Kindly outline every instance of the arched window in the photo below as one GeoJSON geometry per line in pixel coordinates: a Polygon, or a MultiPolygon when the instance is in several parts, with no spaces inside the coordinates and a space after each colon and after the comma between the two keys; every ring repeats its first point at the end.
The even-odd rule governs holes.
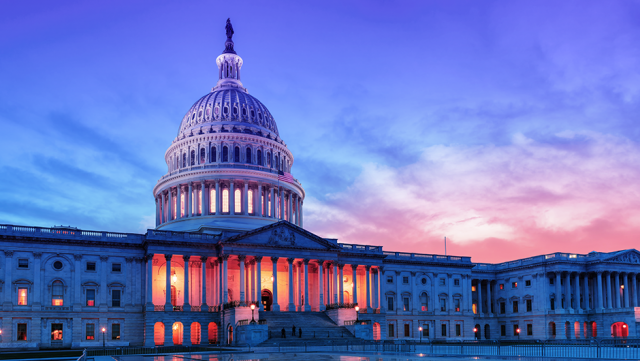
{"type": "Polygon", "coordinates": [[[190,160],[190,164],[191,166],[195,165],[195,150],[192,150],[191,153],[190,160]]]}
{"type": "Polygon", "coordinates": [[[186,167],[186,153],[183,153],[182,162],[182,166],[183,168],[186,167]]]}
{"type": "Polygon", "coordinates": [[[236,189],[234,193],[235,208],[234,209],[235,213],[241,213],[242,211],[241,193],[240,189],[236,189]]]}
{"type": "Polygon", "coordinates": [[[262,154],[261,150],[257,150],[257,164],[261,166],[263,165],[262,158],[262,154]]]}
{"type": "Polygon", "coordinates": [[[229,191],[228,189],[224,189],[222,192],[222,212],[224,213],[228,213],[229,211],[229,191]]]}
{"type": "Polygon", "coordinates": [[[222,162],[228,162],[228,147],[226,146],[224,146],[223,149],[222,162]]]}
{"type": "Polygon", "coordinates": [[[63,299],[64,287],[62,282],[58,280],[53,282],[52,287],[52,306],[63,306],[63,299]]]}
{"type": "Polygon", "coordinates": [[[245,162],[250,164],[251,162],[252,164],[252,153],[251,148],[247,147],[246,150],[245,162]]]}
{"type": "Polygon", "coordinates": [[[421,311],[425,311],[424,312],[428,311],[428,296],[426,292],[423,292],[420,296],[421,307],[421,311]]]}
{"type": "Polygon", "coordinates": [[[236,146],[234,150],[234,162],[239,163],[240,161],[240,148],[236,146]]]}
{"type": "Polygon", "coordinates": [[[216,193],[215,188],[211,188],[210,191],[210,201],[209,199],[210,207],[210,213],[213,214],[216,212],[216,193]]]}
{"type": "Polygon", "coordinates": [[[281,169],[279,167],[279,158],[276,154],[275,158],[276,168],[277,170],[281,169]]]}
{"type": "Polygon", "coordinates": [[[204,164],[205,162],[206,157],[205,153],[205,149],[203,148],[201,148],[200,153],[200,164],[204,164]]]}
{"type": "Polygon", "coordinates": [[[216,162],[217,160],[217,156],[216,147],[214,146],[211,147],[210,158],[210,162],[216,162]]]}
{"type": "Polygon", "coordinates": [[[271,217],[271,196],[269,193],[268,198],[268,207],[267,212],[269,217],[271,217]]]}
{"type": "Polygon", "coordinates": [[[253,190],[248,190],[248,213],[250,213],[250,214],[254,212],[253,207],[253,190]]]}
{"type": "Polygon", "coordinates": [[[268,152],[267,155],[267,166],[272,167],[271,155],[272,154],[268,152]]]}

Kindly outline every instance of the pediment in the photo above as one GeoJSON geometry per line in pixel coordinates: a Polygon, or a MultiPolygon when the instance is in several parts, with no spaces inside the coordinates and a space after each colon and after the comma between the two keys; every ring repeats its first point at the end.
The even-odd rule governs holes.
{"type": "Polygon", "coordinates": [[[259,245],[267,247],[312,249],[325,250],[340,250],[339,246],[335,245],[316,235],[286,221],[282,221],[228,238],[222,241],[224,243],[233,243],[255,245],[259,245]]]}
{"type": "Polygon", "coordinates": [[[619,263],[636,264],[640,264],[640,252],[634,249],[631,250],[621,251],[615,254],[608,258],[605,258],[603,261],[619,263]]]}

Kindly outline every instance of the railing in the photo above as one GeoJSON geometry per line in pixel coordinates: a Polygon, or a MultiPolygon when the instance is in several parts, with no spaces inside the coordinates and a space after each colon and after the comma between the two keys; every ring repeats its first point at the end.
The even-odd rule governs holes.
{"type": "Polygon", "coordinates": [[[371,324],[371,320],[345,320],[344,323],[345,326],[349,326],[358,324],[362,325],[371,324]]]}
{"type": "Polygon", "coordinates": [[[87,355],[87,351],[88,350],[84,349],[82,355],[76,360],[79,361],[86,361],[87,355]]]}
{"type": "Polygon", "coordinates": [[[54,227],[50,228],[12,225],[0,225],[0,232],[7,233],[27,233],[39,237],[57,237],[64,236],[65,238],[70,237],[89,240],[100,239],[106,241],[110,238],[118,238],[120,242],[136,243],[140,243],[145,235],[138,234],[126,233],[104,232],[98,231],[80,230],[72,228],[66,228],[54,227]]]}
{"type": "Polygon", "coordinates": [[[351,244],[346,244],[342,243],[338,245],[343,249],[358,252],[379,253],[383,252],[382,251],[382,247],[380,246],[363,245],[351,244]]]}
{"type": "Polygon", "coordinates": [[[220,310],[220,306],[218,305],[214,305],[216,306],[209,306],[209,312],[219,312],[220,310]]]}
{"type": "Polygon", "coordinates": [[[154,311],[164,311],[165,308],[164,305],[154,305],[154,311]]]}
{"type": "Polygon", "coordinates": [[[153,354],[169,354],[178,353],[199,352],[203,352],[216,350],[220,350],[218,347],[212,348],[202,345],[186,346],[177,345],[179,346],[138,347],[123,347],[103,349],[94,349],[86,350],[86,354],[85,358],[95,356],[107,356],[130,355],[153,354]]]}
{"type": "Polygon", "coordinates": [[[223,304],[223,309],[230,309],[238,307],[250,307],[252,303],[253,304],[256,305],[256,308],[259,308],[259,303],[255,302],[234,301],[223,304]]]}
{"type": "Polygon", "coordinates": [[[358,305],[355,303],[334,303],[330,304],[327,304],[326,306],[326,310],[337,309],[343,309],[356,308],[354,307],[358,305]]]}
{"type": "Polygon", "coordinates": [[[173,306],[173,311],[176,311],[181,312],[185,309],[183,309],[183,305],[175,305],[177,306],[173,306]]]}
{"type": "Polygon", "coordinates": [[[237,326],[242,326],[247,325],[249,324],[249,320],[248,319],[245,319],[237,321],[237,326]]]}
{"type": "MultiPolygon", "coordinates": [[[[182,168],[173,171],[166,174],[159,179],[158,184],[162,181],[175,175],[184,173],[192,171],[199,171],[205,169],[213,169],[224,168],[256,170],[277,175],[278,174],[278,170],[271,168],[267,166],[263,166],[254,164],[240,163],[230,162],[220,162],[216,163],[208,163],[195,165],[182,168]]],[[[294,178],[294,180],[297,184],[301,186],[300,180],[294,178]]]]}
{"type": "Polygon", "coordinates": [[[429,254],[408,253],[402,252],[395,252],[383,251],[382,254],[387,255],[387,259],[412,259],[418,261],[452,262],[463,263],[471,263],[471,258],[469,257],[450,256],[429,254]]]}
{"type": "Polygon", "coordinates": [[[259,321],[258,319],[258,324],[261,325],[267,325],[267,320],[265,319],[260,319],[259,321]]]}
{"type": "Polygon", "coordinates": [[[191,311],[194,312],[201,312],[201,306],[197,305],[199,306],[191,306],[191,311]]]}

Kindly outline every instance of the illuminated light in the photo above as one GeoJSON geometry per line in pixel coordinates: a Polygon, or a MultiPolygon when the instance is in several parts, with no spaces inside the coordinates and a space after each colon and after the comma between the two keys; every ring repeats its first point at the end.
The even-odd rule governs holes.
{"type": "Polygon", "coordinates": [[[625,324],[621,327],[626,328],[628,326],[625,324]]]}
{"type": "Polygon", "coordinates": [[[472,286],[472,292],[475,292],[476,290],[476,286],[472,286]]]}
{"type": "Polygon", "coordinates": [[[624,289],[624,285],[621,285],[620,288],[623,289],[624,289]]]}
{"type": "Polygon", "coordinates": [[[228,189],[224,189],[222,192],[222,212],[224,212],[228,213],[229,211],[229,193],[228,189]]]}
{"type": "Polygon", "coordinates": [[[178,329],[178,325],[176,324],[173,325],[173,330],[177,330],[178,329]]]}
{"type": "Polygon", "coordinates": [[[248,193],[248,213],[253,213],[253,190],[249,190],[248,193]]]}
{"type": "Polygon", "coordinates": [[[515,330],[517,331],[515,332],[520,333],[520,329],[519,328],[515,330]]]}
{"type": "Polygon", "coordinates": [[[106,328],[103,327],[102,330],[103,333],[106,332],[106,328]]]}
{"type": "Polygon", "coordinates": [[[171,278],[172,283],[176,283],[177,281],[177,276],[174,274],[171,278]]]}
{"type": "Polygon", "coordinates": [[[344,277],[343,280],[344,283],[348,282],[348,278],[346,277],[344,277]]]}
{"type": "Polygon", "coordinates": [[[216,192],[214,188],[213,187],[210,191],[210,197],[209,201],[210,205],[210,213],[212,213],[212,214],[216,212],[216,192]]]}
{"type": "Polygon", "coordinates": [[[358,305],[355,306],[355,311],[358,312],[359,312],[360,309],[358,305]]]}
{"type": "Polygon", "coordinates": [[[202,197],[202,192],[200,189],[198,192],[198,200],[200,200],[200,202],[198,202],[198,213],[201,214],[202,214],[202,201],[201,203],[202,197]]]}
{"type": "Polygon", "coordinates": [[[420,326],[419,329],[420,332],[424,329],[420,326]]]}
{"type": "Polygon", "coordinates": [[[272,275],[271,277],[271,282],[275,281],[274,280],[274,278],[272,275]]]}
{"type": "Polygon", "coordinates": [[[255,304],[251,304],[251,310],[255,310],[255,304]]]}
{"type": "Polygon", "coordinates": [[[240,189],[236,189],[234,192],[235,203],[234,201],[235,207],[234,212],[238,213],[243,211],[242,210],[241,193],[240,189]]]}
{"type": "Polygon", "coordinates": [[[477,332],[477,328],[474,327],[473,332],[477,332]]]}

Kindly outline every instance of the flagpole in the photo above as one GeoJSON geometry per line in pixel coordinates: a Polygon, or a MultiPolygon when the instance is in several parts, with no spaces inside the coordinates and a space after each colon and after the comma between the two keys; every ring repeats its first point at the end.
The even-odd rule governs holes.
{"type": "Polygon", "coordinates": [[[444,242],[445,256],[447,255],[446,246],[446,235],[444,238],[444,242]]]}

